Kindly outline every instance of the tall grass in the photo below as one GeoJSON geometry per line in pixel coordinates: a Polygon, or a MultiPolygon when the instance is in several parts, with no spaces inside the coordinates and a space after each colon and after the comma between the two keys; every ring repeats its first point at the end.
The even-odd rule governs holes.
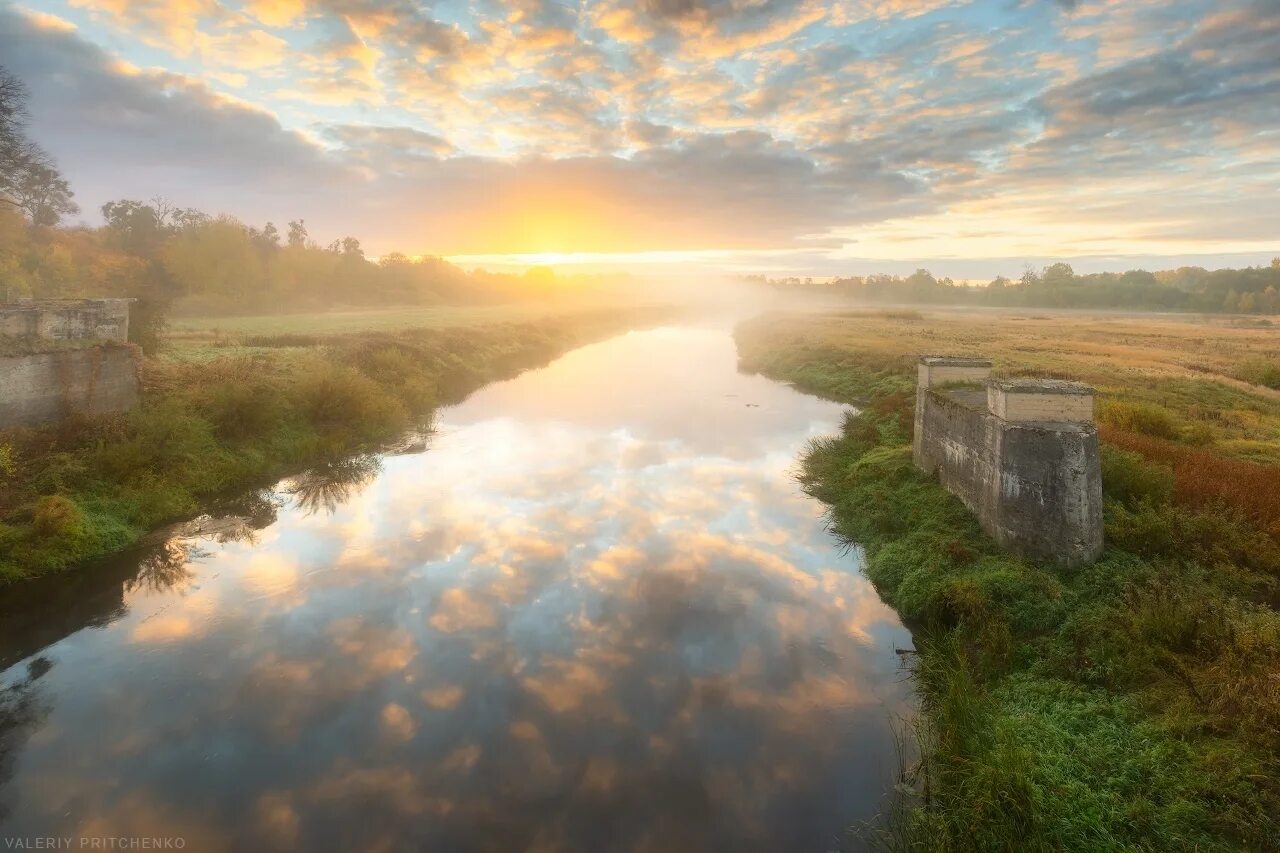
{"type": "Polygon", "coordinates": [[[1235,372],[1235,376],[1243,381],[1273,389],[1280,389],[1280,358],[1255,357],[1244,360],[1235,372]]]}
{"type": "Polygon", "coordinates": [[[1100,427],[1100,438],[1112,446],[1137,453],[1146,459],[1163,466],[1172,474],[1175,493],[1179,501],[1189,505],[1205,507],[1220,503],[1241,512],[1266,532],[1280,537],[1280,466],[1260,464],[1243,460],[1225,458],[1211,451],[1185,445],[1107,425],[1100,427]]]}

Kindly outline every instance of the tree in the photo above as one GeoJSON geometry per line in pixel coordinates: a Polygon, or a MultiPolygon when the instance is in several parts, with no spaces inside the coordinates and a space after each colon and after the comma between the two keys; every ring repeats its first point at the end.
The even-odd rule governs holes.
{"type": "Polygon", "coordinates": [[[273,223],[267,222],[261,231],[249,227],[248,232],[250,237],[256,248],[265,255],[273,252],[279,248],[279,231],[273,223]]]}
{"type": "Polygon", "coordinates": [[[1046,286],[1054,287],[1071,284],[1075,277],[1073,269],[1068,263],[1058,262],[1044,268],[1042,275],[1043,282],[1046,286]]]}
{"type": "Polygon", "coordinates": [[[0,66],[0,199],[25,212],[33,226],[55,226],[62,217],[80,211],[71,199],[73,195],[68,183],[58,171],[52,158],[38,145],[26,137],[27,104],[28,92],[20,81],[0,66]]]}
{"type": "Polygon", "coordinates": [[[266,278],[263,260],[244,226],[232,218],[213,219],[202,226],[177,233],[164,242],[162,256],[165,271],[172,279],[177,290],[184,295],[196,295],[227,304],[248,304],[251,300],[264,298],[266,278]]]}
{"type": "Polygon", "coordinates": [[[9,176],[6,182],[5,192],[15,205],[26,213],[33,226],[53,226],[58,224],[64,216],[80,212],[68,183],[57,170],[51,159],[35,146],[30,146],[28,153],[20,162],[17,172],[9,176]]]}
{"type": "Polygon", "coordinates": [[[905,280],[906,292],[912,297],[918,299],[926,299],[933,294],[938,285],[937,281],[928,269],[919,268],[905,280]]]}
{"type": "Polygon", "coordinates": [[[1280,311],[1280,294],[1275,286],[1268,286],[1264,291],[1260,303],[1260,308],[1265,313],[1274,314],[1280,311]]]}
{"type": "MultiPolygon", "coordinates": [[[[0,66],[0,182],[13,171],[26,142],[25,127],[27,112],[27,90],[20,81],[0,66]]],[[[4,183],[0,183],[1,191],[4,183]]]]}
{"type": "Polygon", "coordinates": [[[305,225],[305,221],[300,219],[295,221],[290,221],[288,225],[289,230],[287,240],[288,246],[292,248],[306,248],[308,241],[308,233],[305,225]]]}
{"type": "Polygon", "coordinates": [[[119,248],[136,255],[150,254],[159,244],[164,235],[160,214],[155,207],[135,200],[122,199],[103,204],[101,210],[111,241],[119,248]]]}

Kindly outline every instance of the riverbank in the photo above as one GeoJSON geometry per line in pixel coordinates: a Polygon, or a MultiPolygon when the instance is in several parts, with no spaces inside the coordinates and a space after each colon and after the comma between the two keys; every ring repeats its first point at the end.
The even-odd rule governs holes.
{"type": "Polygon", "coordinates": [[[886,820],[868,830],[891,848],[937,850],[1270,849],[1280,840],[1280,613],[1280,548],[1275,513],[1280,406],[1269,392],[1232,374],[1267,357],[1267,341],[1248,329],[1206,336],[1202,327],[1130,318],[1106,320],[868,312],[767,316],[740,325],[736,333],[741,367],[862,408],[836,436],[814,442],[803,457],[802,485],[830,506],[834,534],[865,550],[867,575],[905,620],[917,626],[920,764],[909,773],[916,796],[897,802],[886,820]],[[1097,385],[1102,436],[1107,549],[1102,561],[1070,574],[1001,553],[959,501],[913,467],[910,451],[915,357],[923,351],[990,355],[998,370],[1076,377],[1097,385]]]}
{"type": "Polygon", "coordinates": [[[660,320],[670,313],[664,308],[588,311],[509,323],[500,313],[483,321],[424,329],[371,330],[345,334],[306,334],[300,329],[248,338],[183,340],[167,354],[144,362],[144,398],[141,407],[126,416],[70,421],[53,427],[12,432],[0,440],[0,583],[63,569],[124,548],[163,524],[195,514],[207,498],[276,478],[305,466],[374,449],[408,429],[427,422],[436,407],[458,401],[482,385],[544,363],[581,344],[660,320]]]}

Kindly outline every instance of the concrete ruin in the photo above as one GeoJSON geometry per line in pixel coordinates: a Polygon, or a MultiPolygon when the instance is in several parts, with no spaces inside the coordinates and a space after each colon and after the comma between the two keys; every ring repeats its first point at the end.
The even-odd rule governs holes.
{"type": "Polygon", "coordinates": [[[1080,383],[1041,379],[991,379],[991,360],[981,358],[926,356],[919,360],[913,456],[917,466],[926,473],[937,474],[942,485],[958,497],[975,513],[982,527],[1002,546],[1021,555],[1070,567],[1080,567],[1096,560],[1103,550],[1101,474],[1097,431],[1093,415],[1093,389],[1080,383]]]}
{"type": "Polygon", "coordinates": [[[0,429],[31,426],[60,420],[75,414],[96,415],[127,411],[138,404],[140,387],[138,348],[127,342],[130,299],[94,299],[69,301],[29,301],[0,304],[0,429]]]}
{"type": "Polygon", "coordinates": [[[101,299],[22,301],[0,304],[0,336],[11,339],[24,339],[30,341],[56,341],[79,340],[114,341],[128,341],[130,299],[116,298],[101,299]]]}

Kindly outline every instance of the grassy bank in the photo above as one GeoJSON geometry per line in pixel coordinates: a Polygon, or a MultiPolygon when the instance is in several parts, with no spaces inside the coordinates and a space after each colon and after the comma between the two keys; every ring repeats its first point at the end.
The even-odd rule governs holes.
{"type": "Polygon", "coordinates": [[[1233,360],[1221,348],[1235,346],[1241,359],[1266,358],[1265,343],[1226,330],[1220,341],[1196,327],[1170,328],[1164,321],[1067,319],[1057,322],[1007,317],[867,314],[855,315],[777,315],[743,324],[736,333],[743,366],[836,399],[863,404],[838,436],[813,443],[802,462],[805,488],[830,505],[835,534],[865,549],[867,573],[884,599],[917,628],[921,763],[912,771],[917,797],[900,803],[878,833],[887,847],[924,850],[1276,849],[1280,834],[1280,560],[1272,506],[1280,493],[1255,494],[1274,481],[1278,439],[1276,402],[1266,388],[1251,388],[1231,375],[1233,360]],[[1096,565],[1070,574],[1003,554],[958,500],[915,469],[909,456],[915,355],[922,352],[989,353],[1000,369],[1084,378],[1102,388],[1107,552],[1096,565]],[[1174,353],[1169,339],[1177,337],[1217,354],[1174,353]],[[1243,472],[1255,477],[1253,490],[1232,488],[1227,480],[1243,472]]]}
{"type": "Polygon", "coordinates": [[[289,334],[347,334],[361,332],[398,332],[412,330],[449,328],[464,325],[483,325],[498,322],[529,322],[575,314],[589,314],[599,310],[599,306],[579,306],[549,305],[544,302],[529,301],[517,303],[457,305],[406,306],[282,314],[267,314],[243,316],[198,317],[176,316],[169,321],[169,339],[178,344],[232,338],[239,335],[262,336],[289,334]]]}
{"type": "Polygon", "coordinates": [[[336,335],[312,332],[295,323],[286,334],[180,342],[165,355],[144,362],[144,403],[136,411],[120,417],[68,421],[55,427],[14,432],[0,439],[0,582],[60,570],[128,546],[159,525],[194,514],[208,497],[267,481],[304,466],[372,449],[428,418],[434,407],[457,401],[483,384],[547,362],[573,347],[661,318],[661,309],[631,311],[598,311],[512,322],[497,314],[469,324],[336,335]]]}

